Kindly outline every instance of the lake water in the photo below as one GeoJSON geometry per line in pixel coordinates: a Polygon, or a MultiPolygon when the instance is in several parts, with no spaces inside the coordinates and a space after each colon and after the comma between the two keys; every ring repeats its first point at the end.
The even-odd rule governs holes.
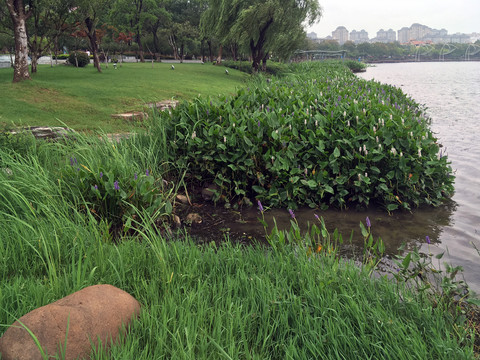
{"type": "MultiPolygon", "coordinates": [[[[296,219],[302,227],[306,228],[308,223],[315,223],[315,213],[324,218],[328,229],[332,232],[336,227],[347,239],[354,230],[353,243],[363,247],[363,241],[359,229],[359,221],[365,222],[366,215],[371,219],[373,235],[383,239],[388,254],[396,254],[399,246],[403,243],[409,248],[420,246],[423,252],[439,253],[448,250],[442,261],[463,266],[465,280],[475,292],[480,293],[480,256],[471,243],[480,248],[480,116],[478,110],[480,106],[480,62],[443,62],[441,63],[415,63],[381,64],[368,68],[367,72],[359,75],[366,79],[372,79],[399,87],[419,103],[428,107],[427,112],[432,119],[431,128],[446,150],[456,175],[455,192],[452,200],[437,208],[423,208],[412,213],[395,213],[390,216],[383,211],[374,209],[365,212],[345,211],[316,211],[309,209],[300,209],[296,211],[296,219]],[[426,235],[433,243],[429,246],[425,244],[426,235]]],[[[217,208],[209,211],[206,215],[211,220],[196,229],[192,228],[193,234],[219,238],[216,230],[228,231],[232,238],[249,240],[263,236],[264,230],[258,220],[260,213],[254,208],[234,213],[217,208]]],[[[286,209],[273,209],[265,213],[267,223],[272,226],[274,217],[278,226],[284,229],[289,227],[290,217],[286,209]]]]}
{"type": "Polygon", "coordinates": [[[480,247],[480,117],[479,113],[480,101],[480,62],[447,62],[421,63],[381,64],[368,68],[367,72],[360,75],[363,79],[371,79],[399,87],[419,103],[428,107],[427,112],[432,119],[431,128],[447,150],[448,157],[452,164],[456,177],[453,203],[441,209],[422,216],[428,228],[433,226],[437,243],[432,249],[438,252],[442,249],[448,249],[449,255],[447,259],[451,264],[464,266],[465,279],[476,292],[480,292],[480,257],[473,245],[480,247]]]}

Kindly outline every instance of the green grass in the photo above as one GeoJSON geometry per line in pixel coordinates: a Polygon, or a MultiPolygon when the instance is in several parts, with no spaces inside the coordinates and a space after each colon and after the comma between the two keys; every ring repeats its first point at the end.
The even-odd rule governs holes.
{"type": "Polygon", "coordinates": [[[417,359],[472,359],[472,341],[464,327],[465,323],[425,299],[385,278],[371,279],[366,271],[349,262],[323,252],[321,256],[309,256],[297,247],[286,247],[281,251],[259,247],[242,247],[229,244],[198,246],[189,239],[181,242],[181,233],[174,238],[161,235],[152,224],[152,220],[138,210],[138,236],[123,238],[118,244],[112,243],[105,223],[85,208],[81,199],[70,200],[63,195],[69,186],[61,175],[72,153],[82,153],[82,158],[100,162],[111,156],[118,167],[122,162],[126,172],[134,166],[149,166],[160,160],[151,148],[155,141],[146,135],[140,135],[115,146],[114,153],[111,145],[95,138],[81,137],[71,144],[36,142],[28,138],[11,138],[0,146],[0,282],[0,336],[16,318],[89,285],[107,283],[127,291],[143,304],[142,311],[123,344],[114,346],[109,354],[95,353],[93,359],[417,359]]]}
{"type": "Polygon", "coordinates": [[[227,77],[224,67],[198,64],[175,64],[175,70],[171,70],[171,64],[157,63],[152,67],[151,63],[125,63],[115,71],[111,65],[100,74],[90,64],[85,68],[77,68],[61,65],[52,68],[48,65],[40,65],[37,74],[33,74],[33,81],[12,84],[12,69],[0,69],[0,124],[6,125],[39,126],[60,126],[64,124],[76,130],[102,130],[108,132],[124,132],[132,129],[132,123],[110,118],[112,114],[129,111],[142,110],[147,103],[170,99],[189,100],[199,96],[213,96],[231,93],[243,85],[247,75],[233,69],[227,77]]]}

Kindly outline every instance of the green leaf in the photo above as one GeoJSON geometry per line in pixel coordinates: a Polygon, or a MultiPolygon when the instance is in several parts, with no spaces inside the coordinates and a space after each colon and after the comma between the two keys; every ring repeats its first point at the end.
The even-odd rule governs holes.
{"type": "Polygon", "coordinates": [[[359,227],[360,225],[361,232],[363,237],[365,238],[367,237],[369,233],[368,231],[362,222],[360,222],[359,227]]]}
{"type": "Polygon", "coordinates": [[[326,193],[327,192],[331,194],[334,194],[335,193],[333,188],[332,187],[328,185],[324,185],[324,189],[326,193]]]}
{"type": "Polygon", "coordinates": [[[301,177],[295,176],[294,176],[290,178],[290,182],[293,184],[297,183],[300,178],[301,177]]]}
{"type": "Polygon", "coordinates": [[[397,209],[398,209],[398,205],[396,204],[388,204],[387,206],[387,210],[389,211],[393,211],[397,209]]]}
{"type": "Polygon", "coordinates": [[[408,253],[405,257],[402,262],[402,265],[403,269],[407,269],[408,268],[411,261],[411,259],[412,253],[408,253]]]}
{"type": "Polygon", "coordinates": [[[336,158],[338,158],[340,155],[340,149],[337,147],[335,148],[333,153],[336,158]]]}
{"type": "Polygon", "coordinates": [[[165,204],[165,210],[167,214],[171,214],[173,209],[172,203],[169,201],[168,200],[165,204]]]}
{"type": "Polygon", "coordinates": [[[252,147],[253,145],[253,144],[249,138],[245,136],[244,135],[244,140],[247,146],[252,147]]]}
{"type": "Polygon", "coordinates": [[[466,302],[473,305],[478,306],[480,306],[480,299],[477,299],[470,298],[466,299],[466,302]]]}
{"type": "Polygon", "coordinates": [[[384,191],[388,193],[389,191],[388,186],[387,188],[386,184],[383,183],[381,184],[377,187],[384,191]]]}

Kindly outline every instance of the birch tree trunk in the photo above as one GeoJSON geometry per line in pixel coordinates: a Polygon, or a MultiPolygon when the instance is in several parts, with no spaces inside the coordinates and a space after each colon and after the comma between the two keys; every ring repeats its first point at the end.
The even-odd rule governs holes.
{"type": "Polygon", "coordinates": [[[15,52],[15,58],[13,82],[19,82],[24,80],[31,79],[28,67],[28,42],[26,24],[27,19],[31,16],[31,10],[25,13],[25,8],[22,0],[5,0],[8,9],[14,26],[15,52]]]}

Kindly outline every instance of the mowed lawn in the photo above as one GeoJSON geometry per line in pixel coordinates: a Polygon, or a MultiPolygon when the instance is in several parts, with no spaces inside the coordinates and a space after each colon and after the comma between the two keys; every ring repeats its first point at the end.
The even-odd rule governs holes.
{"type": "Polygon", "coordinates": [[[124,120],[114,119],[110,115],[123,112],[142,110],[147,103],[170,99],[187,100],[200,96],[218,96],[218,94],[234,93],[236,89],[243,85],[247,75],[231,68],[227,76],[224,67],[207,64],[174,64],[175,70],[171,69],[172,64],[162,63],[148,63],[125,63],[116,69],[110,64],[107,70],[103,64],[103,73],[98,73],[91,64],[84,68],[61,65],[54,67],[47,65],[40,65],[37,74],[33,74],[32,80],[14,84],[12,83],[13,69],[0,69],[0,126],[68,126],[77,130],[102,130],[108,132],[118,132],[127,131],[132,128],[132,124],[124,120]]]}

